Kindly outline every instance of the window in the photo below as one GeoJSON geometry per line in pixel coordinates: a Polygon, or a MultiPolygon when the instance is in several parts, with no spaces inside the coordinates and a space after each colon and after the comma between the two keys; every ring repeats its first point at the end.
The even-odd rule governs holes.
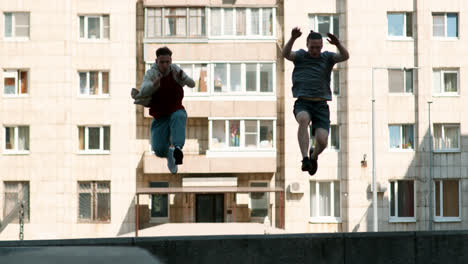
{"type": "Polygon", "coordinates": [[[435,37],[446,38],[458,38],[458,14],[456,13],[434,13],[432,14],[433,20],[433,36],[435,37]]]}
{"type": "Polygon", "coordinates": [[[275,67],[275,63],[215,63],[213,66],[214,79],[213,77],[213,93],[235,93],[244,92],[267,93],[273,93],[274,89],[275,67]]]}
{"type": "MultiPolygon", "coordinates": [[[[339,125],[330,125],[330,130],[328,138],[327,149],[332,150],[339,150],[340,146],[340,132],[339,125]]],[[[315,138],[316,137],[312,136],[312,128],[313,127],[309,126],[309,134],[311,137],[311,145],[314,146],[315,146],[316,143],[315,138]]]]}
{"type": "Polygon", "coordinates": [[[206,29],[205,8],[181,8],[169,7],[167,8],[146,8],[146,17],[145,30],[147,38],[156,38],[164,36],[167,37],[198,37],[206,35],[206,29]]]}
{"type": "Polygon", "coordinates": [[[331,33],[337,37],[339,38],[339,19],[338,15],[324,14],[310,14],[309,17],[309,24],[310,30],[314,30],[312,31],[318,32],[325,38],[327,37],[327,33],[331,33]]]}
{"type": "Polygon", "coordinates": [[[413,70],[401,70],[389,69],[388,72],[389,89],[389,93],[413,93],[413,70]]]}
{"type": "Polygon", "coordinates": [[[193,88],[189,88],[186,86],[184,86],[184,93],[186,94],[208,93],[208,86],[209,85],[208,80],[209,79],[208,72],[209,67],[208,64],[180,64],[181,69],[189,76],[195,81],[195,87],[193,88]]]}
{"type": "Polygon", "coordinates": [[[81,152],[92,153],[108,153],[110,149],[110,126],[78,126],[79,134],[79,149],[81,152]]]}
{"type": "Polygon", "coordinates": [[[3,74],[4,84],[4,95],[6,96],[10,96],[27,95],[29,91],[28,92],[29,82],[28,75],[28,71],[24,70],[4,70],[3,74]]]}
{"type": "Polygon", "coordinates": [[[29,223],[30,215],[30,211],[29,188],[29,182],[12,182],[4,181],[4,196],[3,217],[2,221],[7,224],[12,222],[15,223],[19,223],[19,214],[21,203],[23,204],[24,216],[24,221],[29,223]]]}
{"type": "Polygon", "coordinates": [[[460,189],[459,180],[436,180],[434,185],[435,189],[434,193],[435,195],[435,220],[448,220],[451,218],[460,218],[460,189]]]}
{"type": "Polygon", "coordinates": [[[275,9],[271,8],[213,8],[210,10],[211,24],[211,29],[210,36],[216,36],[273,36],[274,29],[275,9]]]}
{"type": "Polygon", "coordinates": [[[5,137],[4,146],[4,153],[29,153],[29,142],[30,138],[29,133],[29,126],[4,126],[4,139],[5,137]]]}
{"type": "Polygon", "coordinates": [[[78,220],[86,222],[109,222],[111,218],[110,195],[110,182],[106,181],[92,181],[90,182],[78,182],[79,204],[79,211],[78,220]]]}
{"type": "Polygon", "coordinates": [[[28,39],[30,35],[30,13],[24,12],[4,12],[5,23],[4,34],[5,38],[28,39]]]}
{"type": "Polygon", "coordinates": [[[401,221],[415,221],[415,202],[414,181],[405,180],[407,181],[394,181],[390,182],[390,192],[389,196],[390,202],[390,220],[401,221]],[[398,217],[400,219],[394,219],[398,217]]]}
{"type": "Polygon", "coordinates": [[[210,150],[217,150],[239,148],[250,150],[254,149],[273,149],[275,145],[274,146],[275,120],[210,120],[210,150]]]}
{"type": "MultiPolygon", "coordinates": [[[[150,214],[151,218],[157,218],[168,219],[169,215],[169,205],[168,194],[155,194],[151,195],[151,203],[150,214]]],[[[168,188],[169,186],[168,182],[150,182],[150,187],[153,188],[168,188]]]]}
{"type": "Polygon", "coordinates": [[[458,70],[440,69],[434,69],[433,72],[433,93],[436,95],[458,95],[458,70]]]}
{"type": "Polygon", "coordinates": [[[434,124],[434,151],[460,151],[460,124],[434,124]]]}
{"type": "Polygon", "coordinates": [[[340,221],[341,212],[340,189],[340,181],[310,181],[310,213],[311,221],[326,221],[324,222],[333,221],[340,221]]]}
{"type": "Polygon", "coordinates": [[[93,71],[88,71],[84,72],[79,72],[79,84],[80,82],[79,93],[81,95],[88,95],[92,96],[97,95],[109,95],[109,72],[93,71]]]}
{"type": "Polygon", "coordinates": [[[333,95],[339,95],[340,93],[340,85],[339,70],[334,69],[332,72],[331,77],[331,89],[333,93],[333,95]]]}
{"type": "Polygon", "coordinates": [[[389,141],[390,149],[394,150],[397,149],[402,149],[413,150],[414,148],[414,125],[410,124],[406,125],[389,125],[389,141]]]}
{"type": "MultiPolygon", "coordinates": [[[[250,217],[253,218],[261,218],[262,220],[266,217],[268,217],[269,205],[269,196],[267,192],[252,192],[254,193],[250,193],[250,202],[249,206],[250,210],[250,217]]],[[[260,187],[267,188],[268,186],[268,182],[250,182],[250,187],[260,187]]]]}
{"type": "Polygon", "coordinates": [[[388,13],[387,15],[388,27],[388,37],[397,37],[397,38],[401,37],[405,37],[409,38],[413,37],[413,33],[412,26],[413,28],[412,17],[412,13],[407,12],[405,13],[388,13]]]}
{"type": "Polygon", "coordinates": [[[87,15],[85,16],[79,16],[80,32],[80,39],[109,39],[110,29],[109,15],[87,15]]]}

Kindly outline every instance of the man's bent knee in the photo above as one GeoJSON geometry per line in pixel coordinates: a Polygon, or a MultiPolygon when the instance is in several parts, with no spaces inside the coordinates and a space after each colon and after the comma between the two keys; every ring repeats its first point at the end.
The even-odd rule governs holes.
{"type": "Polygon", "coordinates": [[[167,149],[159,148],[153,148],[156,156],[159,157],[163,158],[167,157],[167,149]]]}

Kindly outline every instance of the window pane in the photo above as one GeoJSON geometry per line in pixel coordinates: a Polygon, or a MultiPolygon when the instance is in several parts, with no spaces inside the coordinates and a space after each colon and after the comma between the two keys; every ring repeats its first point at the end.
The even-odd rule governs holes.
{"type": "Polygon", "coordinates": [[[444,86],[445,92],[457,92],[457,73],[444,73],[444,86]]]}
{"type": "Polygon", "coordinates": [[[80,94],[85,95],[89,93],[89,91],[87,85],[86,86],[87,80],[87,73],[83,72],[79,72],[80,86],[80,94]]]}
{"type": "Polygon", "coordinates": [[[246,91],[250,92],[254,92],[258,89],[256,87],[257,85],[257,64],[246,64],[246,91]]]}
{"type": "Polygon", "coordinates": [[[447,14],[447,37],[458,37],[458,15],[455,13],[451,13],[447,14]]]}
{"type": "Polygon", "coordinates": [[[316,203],[317,199],[316,190],[316,182],[312,182],[311,180],[310,185],[310,215],[311,217],[315,217],[318,216],[317,212],[316,203]]]}
{"type": "Polygon", "coordinates": [[[245,123],[245,146],[248,148],[256,148],[257,146],[257,121],[255,120],[246,120],[245,123]]]}
{"type": "Polygon", "coordinates": [[[401,137],[400,132],[400,126],[394,125],[389,125],[390,146],[391,149],[396,149],[400,148],[401,137]]]}
{"type": "Polygon", "coordinates": [[[405,149],[413,149],[414,143],[414,129],[413,125],[404,125],[402,126],[403,142],[402,140],[403,145],[402,148],[405,149]]]}
{"type": "Polygon", "coordinates": [[[99,150],[100,148],[100,128],[98,127],[89,127],[88,130],[88,149],[91,150],[99,150]]]}
{"type": "Polygon", "coordinates": [[[229,123],[229,133],[230,131],[229,138],[229,146],[232,147],[239,147],[240,145],[240,120],[230,120],[229,123]]]}
{"type": "Polygon", "coordinates": [[[261,120],[260,123],[260,147],[263,148],[273,148],[273,121],[271,120],[261,120]]]}
{"type": "Polygon", "coordinates": [[[222,35],[221,34],[221,24],[222,26],[221,19],[221,9],[219,8],[214,8],[212,9],[211,10],[211,35],[216,36],[222,35]]]}
{"type": "Polygon", "coordinates": [[[89,72],[89,82],[90,80],[89,89],[89,93],[90,95],[94,95],[98,94],[98,90],[99,81],[98,76],[99,78],[98,72],[92,71],[93,72],[89,72]]]}
{"type": "Polygon", "coordinates": [[[19,92],[22,94],[27,94],[28,92],[28,72],[24,71],[20,71],[20,83],[19,92]]]}
{"type": "Polygon", "coordinates": [[[395,194],[396,196],[395,189],[395,182],[391,182],[390,185],[390,216],[396,216],[395,207],[395,194]]]}
{"type": "Polygon", "coordinates": [[[79,150],[83,150],[85,149],[85,145],[84,138],[85,138],[84,133],[85,128],[83,127],[78,127],[79,131],[78,130],[79,134],[79,150]]]}
{"type": "Polygon", "coordinates": [[[260,92],[272,92],[273,90],[273,64],[271,63],[267,63],[265,64],[260,64],[260,92]]]}
{"type": "Polygon", "coordinates": [[[241,90],[241,64],[239,63],[234,63],[230,64],[230,88],[232,92],[240,92],[241,90]]]}
{"type": "Polygon", "coordinates": [[[401,70],[388,70],[389,86],[389,92],[392,93],[403,93],[404,91],[404,72],[401,70]]]}
{"type": "Polygon", "coordinates": [[[459,215],[459,192],[458,181],[456,180],[444,180],[443,183],[443,216],[446,217],[458,217],[459,215]]]}
{"type": "Polygon", "coordinates": [[[102,17],[103,21],[103,38],[108,39],[109,39],[110,30],[110,26],[109,17],[108,15],[105,15],[102,17]]]}
{"type": "Polygon", "coordinates": [[[412,93],[413,91],[413,72],[412,70],[409,70],[405,71],[405,92],[408,93],[412,93]]]}
{"type": "Polygon", "coordinates": [[[244,8],[239,8],[237,9],[236,10],[236,35],[246,35],[246,25],[247,27],[246,20],[246,9],[244,8]]]}
{"type": "Polygon", "coordinates": [[[336,181],[335,183],[334,181],[334,216],[336,217],[340,217],[340,211],[341,204],[340,197],[340,182],[336,181]]]}
{"type": "Polygon", "coordinates": [[[80,32],[80,38],[84,38],[85,36],[85,27],[84,16],[79,16],[79,20],[80,32]]]}
{"type": "Polygon", "coordinates": [[[213,120],[212,123],[212,145],[213,149],[224,148],[226,147],[226,142],[225,125],[225,121],[223,120],[213,120]]]}
{"type": "Polygon", "coordinates": [[[440,195],[440,187],[441,181],[435,181],[435,216],[441,216],[440,214],[441,210],[440,209],[441,204],[440,195]]]}
{"type": "Polygon", "coordinates": [[[102,72],[102,94],[109,94],[109,73],[107,72],[102,72]]]}
{"type": "Polygon", "coordinates": [[[331,199],[330,186],[330,182],[320,182],[319,185],[319,216],[331,216],[331,199]]]}
{"type": "Polygon", "coordinates": [[[445,35],[445,16],[443,15],[433,15],[433,36],[440,37],[444,37],[445,35]]]}
{"type": "Polygon", "coordinates": [[[433,71],[433,93],[438,94],[442,92],[441,87],[441,74],[440,70],[437,70],[433,71]]]}
{"type": "Polygon", "coordinates": [[[103,131],[104,129],[104,150],[110,150],[110,127],[108,126],[104,126],[103,131]]]}
{"type": "Polygon", "coordinates": [[[227,8],[225,9],[224,10],[224,35],[234,35],[234,27],[233,22],[234,16],[234,12],[232,8],[227,8]]]}
{"type": "Polygon", "coordinates": [[[12,18],[12,13],[4,13],[5,19],[5,27],[4,31],[5,33],[5,37],[12,37],[12,29],[13,25],[12,18]]]}
{"type": "Polygon", "coordinates": [[[445,128],[444,126],[444,131],[445,135],[444,139],[445,143],[445,149],[458,149],[459,147],[459,141],[458,143],[459,135],[459,127],[450,126],[446,126],[445,128]]]}
{"type": "Polygon", "coordinates": [[[267,9],[263,9],[262,18],[262,25],[263,35],[270,36],[274,35],[273,34],[273,13],[271,8],[265,8],[267,9]]]}
{"type": "Polygon", "coordinates": [[[188,91],[193,92],[207,92],[208,80],[208,68],[207,64],[195,64],[194,66],[194,70],[193,75],[191,75],[186,72],[189,76],[193,76],[192,77],[195,82],[195,87],[191,89],[187,89],[188,91]]]}
{"type": "Polygon", "coordinates": [[[18,128],[18,150],[28,151],[29,149],[29,127],[27,126],[21,126],[19,127],[18,128]]]}
{"type": "MultiPolygon", "coordinates": [[[[168,195],[166,194],[156,194],[151,196],[151,217],[168,217],[168,195]]],[[[168,182],[150,182],[150,187],[155,188],[165,188],[169,187],[169,186],[168,182]]]]}
{"type": "Polygon", "coordinates": [[[260,33],[259,9],[251,9],[251,13],[250,34],[253,35],[259,35],[260,33]]]}
{"type": "Polygon", "coordinates": [[[391,36],[403,36],[404,16],[405,15],[400,13],[398,14],[389,14],[387,15],[388,21],[388,35],[391,36]]]}
{"type": "Polygon", "coordinates": [[[443,149],[442,131],[442,126],[439,124],[434,124],[434,131],[433,129],[434,136],[433,134],[434,142],[434,149],[437,150],[443,149]]]}
{"type": "Polygon", "coordinates": [[[193,36],[198,36],[205,35],[205,10],[201,8],[193,8],[191,9],[190,10],[190,22],[189,20],[190,26],[189,24],[190,30],[190,35],[193,36]]]}
{"type": "Polygon", "coordinates": [[[339,16],[335,15],[334,17],[333,15],[333,33],[339,40],[339,16]]]}
{"type": "Polygon", "coordinates": [[[338,125],[332,125],[330,128],[330,144],[329,148],[338,150],[340,145],[339,138],[339,129],[338,125]]]}
{"type": "Polygon", "coordinates": [[[168,36],[184,36],[187,34],[186,25],[186,9],[184,8],[168,8],[167,10],[166,8],[165,23],[165,35],[168,36]]]}
{"type": "Polygon", "coordinates": [[[410,13],[406,13],[406,35],[407,37],[411,37],[413,36],[412,29],[413,26],[412,21],[412,14],[410,13]]]}
{"type": "Polygon", "coordinates": [[[214,92],[227,92],[227,64],[223,63],[219,64],[218,62],[218,64],[214,64],[214,92]]]}
{"type": "MultiPolygon", "coordinates": [[[[252,208],[251,209],[251,217],[266,217],[268,214],[268,194],[264,192],[258,193],[251,193],[251,196],[250,194],[252,208]]],[[[250,187],[268,187],[268,183],[266,182],[252,182],[250,187]]]]}
{"type": "Polygon", "coordinates": [[[99,17],[88,17],[88,38],[91,39],[99,39],[100,37],[100,21],[99,17]]]}
{"type": "Polygon", "coordinates": [[[339,95],[339,82],[340,84],[339,75],[339,71],[337,70],[333,70],[333,85],[332,83],[333,87],[333,94],[335,95],[339,95]]]}
{"type": "Polygon", "coordinates": [[[79,196],[79,218],[82,219],[87,219],[91,220],[91,193],[80,193],[79,196]]]}
{"type": "Polygon", "coordinates": [[[16,78],[14,77],[4,77],[4,94],[16,94],[16,78]]]}
{"type": "Polygon", "coordinates": [[[331,28],[330,25],[331,21],[330,20],[330,16],[317,16],[318,28],[319,34],[320,32],[323,37],[327,37],[327,33],[329,33],[331,28]]]}
{"type": "Polygon", "coordinates": [[[97,220],[102,221],[106,221],[110,220],[110,194],[108,193],[98,193],[97,196],[97,220]]]}
{"type": "Polygon", "coordinates": [[[179,36],[185,36],[187,35],[186,24],[186,18],[184,17],[178,17],[176,21],[176,35],[179,36]]]}
{"type": "Polygon", "coordinates": [[[28,37],[29,35],[29,13],[15,13],[15,27],[16,33],[14,34],[18,37],[28,37]]]}
{"type": "Polygon", "coordinates": [[[316,25],[315,27],[316,20],[316,16],[314,15],[309,15],[309,24],[310,30],[315,31],[316,31],[316,25]]]}
{"type": "Polygon", "coordinates": [[[399,181],[398,184],[398,216],[401,217],[414,217],[414,195],[413,182],[411,181],[399,181]]]}
{"type": "MultiPolygon", "coordinates": [[[[187,75],[192,77],[195,82],[197,82],[196,76],[193,73],[193,64],[179,64],[180,67],[187,75]]],[[[184,92],[188,94],[192,93],[197,92],[197,85],[193,88],[189,88],[188,86],[184,86],[184,92]]]]}
{"type": "Polygon", "coordinates": [[[16,149],[15,140],[15,128],[13,127],[5,127],[5,148],[8,150],[14,150],[16,149]]]}

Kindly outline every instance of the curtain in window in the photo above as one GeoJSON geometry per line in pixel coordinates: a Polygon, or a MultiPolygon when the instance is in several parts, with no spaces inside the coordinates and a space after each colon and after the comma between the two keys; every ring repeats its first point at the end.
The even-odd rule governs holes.
{"type": "Polygon", "coordinates": [[[240,8],[236,9],[236,35],[246,35],[246,9],[244,8],[240,8]]]}
{"type": "Polygon", "coordinates": [[[91,39],[99,39],[100,37],[100,18],[98,17],[88,17],[88,38],[91,39]]]}
{"type": "Polygon", "coordinates": [[[253,35],[259,35],[260,33],[260,22],[259,9],[251,9],[251,13],[250,34],[253,35]]]}
{"type": "Polygon", "coordinates": [[[398,216],[401,217],[414,217],[414,186],[412,181],[399,181],[398,184],[398,216]]]}
{"type": "Polygon", "coordinates": [[[403,149],[413,149],[414,143],[414,132],[413,125],[404,125],[402,126],[403,142],[402,140],[403,145],[403,149]]]}
{"type": "Polygon", "coordinates": [[[234,63],[230,64],[230,88],[232,92],[240,92],[241,90],[241,64],[239,63],[234,63]]]}
{"type": "Polygon", "coordinates": [[[445,143],[445,148],[448,149],[457,149],[459,146],[458,140],[459,136],[459,132],[458,127],[449,126],[444,128],[445,135],[444,139],[445,143]]]}
{"type": "Polygon", "coordinates": [[[89,73],[89,82],[90,80],[89,87],[89,94],[92,95],[97,95],[99,91],[99,76],[98,72],[94,71],[90,72],[89,73]]]}
{"type": "Polygon", "coordinates": [[[262,10],[262,30],[263,35],[270,36],[274,35],[273,34],[273,13],[271,8],[267,8],[262,10]]]}
{"type": "Polygon", "coordinates": [[[331,216],[331,202],[330,183],[328,182],[320,182],[319,185],[319,216],[331,216]]]}
{"type": "Polygon", "coordinates": [[[15,13],[15,31],[16,29],[15,35],[18,37],[28,37],[29,35],[29,13],[15,13]]]}
{"type": "Polygon", "coordinates": [[[221,34],[221,27],[222,23],[221,18],[221,9],[219,8],[214,8],[212,9],[211,10],[211,35],[216,36],[220,36],[221,34]]]}
{"type": "Polygon", "coordinates": [[[231,8],[227,8],[225,9],[224,10],[224,35],[234,35],[234,20],[233,22],[234,16],[234,10],[231,8]]]}
{"type": "Polygon", "coordinates": [[[91,183],[79,183],[79,219],[86,219],[91,220],[92,218],[92,192],[91,183]]]}
{"type": "Polygon", "coordinates": [[[389,126],[390,144],[390,148],[400,148],[401,140],[400,130],[400,126],[396,125],[391,125],[389,126]]]}
{"type": "Polygon", "coordinates": [[[445,92],[457,92],[457,73],[444,73],[444,82],[445,92]]]}
{"type": "Polygon", "coordinates": [[[433,15],[433,36],[440,37],[444,37],[445,35],[445,16],[443,15],[433,15]]]}
{"type": "Polygon", "coordinates": [[[28,73],[25,71],[20,71],[20,92],[21,94],[25,94],[28,93],[28,81],[27,77],[28,73]]]}
{"type": "Polygon", "coordinates": [[[392,93],[400,93],[404,92],[404,72],[401,70],[388,70],[389,88],[389,92],[392,93]]]}
{"type": "Polygon", "coordinates": [[[19,128],[18,126],[18,150],[22,150],[26,151],[29,150],[29,127],[24,126],[20,126],[19,128]]]}
{"type": "Polygon", "coordinates": [[[434,149],[439,150],[444,148],[442,136],[442,126],[439,124],[434,124],[434,149]]]}

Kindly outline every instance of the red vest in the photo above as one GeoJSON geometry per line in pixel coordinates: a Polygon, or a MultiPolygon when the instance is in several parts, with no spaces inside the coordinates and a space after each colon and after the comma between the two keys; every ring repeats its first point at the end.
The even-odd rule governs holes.
{"type": "Polygon", "coordinates": [[[182,86],[177,83],[174,78],[171,71],[167,76],[161,78],[160,85],[159,89],[152,95],[152,99],[149,112],[151,116],[157,119],[158,118],[167,116],[180,109],[184,109],[182,104],[182,100],[184,96],[184,92],[182,86]]]}

